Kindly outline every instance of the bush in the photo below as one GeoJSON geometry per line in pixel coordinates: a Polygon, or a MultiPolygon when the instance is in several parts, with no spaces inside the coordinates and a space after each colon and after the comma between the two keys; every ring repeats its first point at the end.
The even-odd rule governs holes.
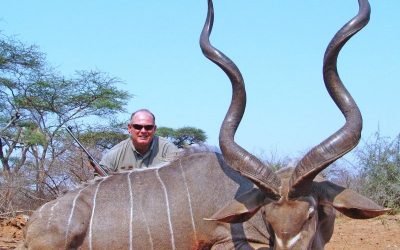
{"type": "Polygon", "coordinates": [[[400,210],[400,134],[394,140],[387,137],[382,137],[378,131],[370,141],[366,142],[363,147],[362,147],[356,151],[356,155],[360,169],[359,177],[360,183],[360,192],[374,200],[381,205],[396,210],[400,210]]]}

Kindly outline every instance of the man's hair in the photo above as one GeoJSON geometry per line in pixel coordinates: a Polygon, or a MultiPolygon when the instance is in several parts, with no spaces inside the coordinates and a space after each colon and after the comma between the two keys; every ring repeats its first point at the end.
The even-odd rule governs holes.
{"type": "Polygon", "coordinates": [[[147,109],[140,109],[136,111],[131,114],[131,119],[129,120],[133,120],[132,119],[135,115],[136,114],[140,112],[145,112],[151,115],[153,119],[153,123],[155,124],[155,116],[152,112],[147,109]]]}

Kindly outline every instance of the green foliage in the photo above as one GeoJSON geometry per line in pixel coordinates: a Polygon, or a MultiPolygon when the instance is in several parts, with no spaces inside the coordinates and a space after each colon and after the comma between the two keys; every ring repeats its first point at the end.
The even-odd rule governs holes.
{"type": "Polygon", "coordinates": [[[38,51],[36,46],[25,46],[22,42],[15,40],[6,37],[0,33],[0,70],[4,71],[15,72],[22,72],[27,69],[37,69],[42,67],[43,63],[44,57],[42,53],[38,51]]]}
{"type": "Polygon", "coordinates": [[[157,128],[157,130],[156,135],[167,138],[180,148],[194,144],[198,144],[203,143],[206,141],[207,137],[204,131],[200,129],[193,127],[186,126],[178,129],[174,129],[167,127],[161,127],[157,128]]]}
{"type": "Polygon", "coordinates": [[[30,146],[35,145],[39,145],[44,146],[47,144],[46,137],[44,134],[37,129],[33,129],[25,128],[23,130],[23,139],[24,143],[30,146]]]}
{"type": "Polygon", "coordinates": [[[364,194],[373,199],[383,206],[400,209],[400,135],[393,139],[380,136],[378,131],[371,142],[367,142],[362,148],[357,151],[357,156],[361,170],[360,175],[361,185],[361,189],[364,194]]]}
{"type": "Polygon", "coordinates": [[[37,76],[33,81],[15,84],[15,88],[9,88],[9,93],[13,93],[12,103],[21,110],[27,110],[42,113],[51,113],[66,117],[93,115],[99,116],[117,113],[123,111],[126,104],[126,100],[131,96],[125,91],[121,91],[112,85],[118,83],[117,79],[108,77],[106,74],[99,72],[77,72],[76,76],[71,79],[66,79],[57,75],[45,76],[47,77],[37,76]]]}
{"type": "MultiPolygon", "coordinates": [[[[7,183],[11,186],[21,185],[14,189],[16,194],[20,190],[24,190],[23,197],[36,197],[41,203],[47,199],[56,197],[60,190],[73,184],[87,179],[90,173],[86,165],[87,157],[77,150],[70,137],[63,128],[67,125],[74,125],[78,135],[82,135],[83,140],[94,146],[90,150],[100,155],[99,149],[107,148],[126,136],[109,124],[114,119],[116,114],[124,112],[127,101],[131,96],[126,91],[120,90],[115,86],[121,81],[103,72],[95,71],[78,71],[72,76],[63,76],[48,65],[43,54],[34,46],[28,46],[18,41],[7,38],[0,33],[0,183],[7,183]],[[102,129],[96,129],[100,126],[92,123],[100,116],[102,129]],[[94,130],[86,124],[91,121],[94,130]]],[[[12,207],[16,199],[11,196],[2,200],[0,207],[0,214],[12,207]]],[[[3,192],[0,188],[0,197],[5,197],[3,192]]]]}
{"type": "Polygon", "coordinates": [[[176,137],[177,136],[176,132],[173,128],[165,127],[158,127],[156,133],[156,135],[166,138],[167,138],[171,139],[176,137]]]}
{"type": "Polygon", "coordinates": [[[118,124],[113,124],[112,127],[89,128],[83,132],[79,136],[79,140],[86,145],[90,145],[102,151],[110,149],[115,145],[125,139],[128,138],[126,124],[124,127],[122,123],[118,124]]]}

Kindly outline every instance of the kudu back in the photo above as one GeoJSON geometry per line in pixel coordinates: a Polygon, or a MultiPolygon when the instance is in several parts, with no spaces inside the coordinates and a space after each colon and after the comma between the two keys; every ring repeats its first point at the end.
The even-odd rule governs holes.
{"type": "Polygon", "coordinates": [[[164,166],[122,173],[99,179],[44,205],[33,214],[26,229],[23,248],[34,249],[271,249],[322,249],[330,239],[334,230],[335,209],[352,218],[359,219],[371,218],[389,211],[367,198],[319,177],[320,172],[357,145],[361,135],[362,121],[361,114],[355,102],[342,83],[337,72],[336,63],[339,51],[350,38],[368,23],[370,8],[368,0],[359,0],[359,13],[334,36],[325,53],[323,71],[326,88],[346,120],[345,124],[335,133],[313,148],[294,166],[275,171],[235,143],[234,136],[245,110],[246,95],[244,82],[239,70],[232,61],[209,43],[214,14],[212,1],[208,0],[208,14],[200,39],[200,45],[205,56],[218,65],[228,76],[232,85],[232,100],[220,130],[220,146],[222,153],[200,152],[186,155],[164,166]]]}
{"type": "Polygon", "coordinates": [[[30,249],[195,249],[201,246],[211,245],[216,224],[202,219],[209,217],[223,205],[252,189],[254,185],[238,173],[229,168],[223,161],[221,155],[211,152],[199,152],[179,159],[166,166],[116,174],[108,177],[98,179],[84,187],[69,193],[61,198],[47,203],[37,210],[31,218],[27,228],[25,241],[30,249]]]}

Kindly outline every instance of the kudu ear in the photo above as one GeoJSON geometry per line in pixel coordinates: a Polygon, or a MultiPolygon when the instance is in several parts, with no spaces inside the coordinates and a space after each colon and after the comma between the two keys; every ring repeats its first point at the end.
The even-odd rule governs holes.
{"type": "Polygon", "coordinates": [[[322,189],[328,192],[324,192],[328,197],[325,197],[328,201],[334,208],[342,213],[347,216],[354,219],[366,219],[373,218],[388,212],[391,210],[380,206],[370,199],[359,194],[351,190],[337,185],[328,181],[325,181],[318,184],[323,185],[322,189]]]}
{"type": "Polygon", "coordinates": [[[241,195],[226,205],[209,218],[204,218],[204,220],[217,221],[229,223],[240,223],[244,222],[248,220],[264,205],[268,202],[268,198],[266,196],[265,192],[255,188],[241,195]]]}

